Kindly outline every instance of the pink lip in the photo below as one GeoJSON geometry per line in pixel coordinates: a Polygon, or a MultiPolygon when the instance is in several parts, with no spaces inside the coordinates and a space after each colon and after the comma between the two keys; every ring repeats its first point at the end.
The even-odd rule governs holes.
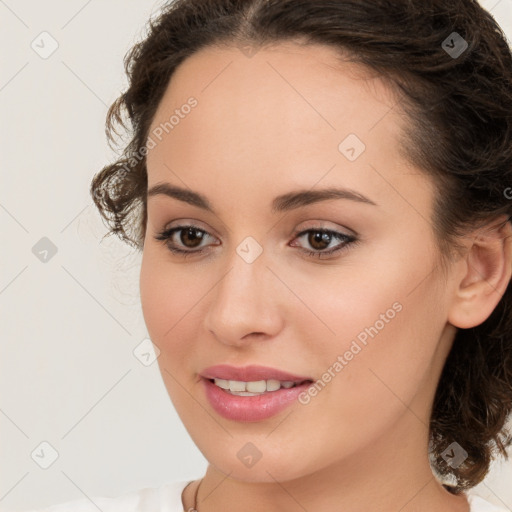
{"type": "Polygon", "coordinates": [[[208,367],[199,374],[209,380],[214,378],[227,380],[248,381],[253,381],[274,379],[282,381],[286,381],[301,382],[307,380],[313,380],[311,377],[295,375],[284,371],[269,367],[265,367],[256,365],[251,365],[244,367],[235,367],[225,364],[208,367]]]}
{"type": "Polygon", "coordinates": [[[202,383],[206,396],[212,407],[218,414],[227,419],[244,422],[261,421],[277,414],[297,400],[299,395],[307,389],[313,381],[310,377],[296,375],[273,368],[254,365],[243,367],[235,367],[228,365],[217,365],[205,369],[200,374],[202,383]],[[234,395],[217,386],[210,379],[218,379],[244,381],[253,381],[275,379],[281,381],[292,381],[297,383],[293,388],[281,388],[276,391],[271,391],[255,396],[242,396],[234,395]]]}
{"type": "Polygon", "coordinates": [[[214,411],[226,419],[242,422],[252,422],[264,420],[277,414],[298,400],[299,395],[307,389],[311,384],[309,381],[291,388],[281,388],[276,391],[266,392],[260,395],[254,396],[243,396],[233,395],[222,389],[206,378],[202,378],[201,381],[207,398],[214,411]]]}

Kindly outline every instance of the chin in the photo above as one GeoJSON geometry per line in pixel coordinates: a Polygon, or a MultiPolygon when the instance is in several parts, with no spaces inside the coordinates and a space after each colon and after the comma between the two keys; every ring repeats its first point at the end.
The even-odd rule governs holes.
{"type": "Polygon", "coordinates": [[[211,465],[224,474],[235,480],[251,483],[271,483],[288,481],[303,477],[318,468],[309,467],[302,456],[298,462],[297,455],[301,450],[296,451],[291,448],[288,453],[278,453],[267,443],[255,441],[252,447],[251,441],[239,440],[235,437],[226,440],[227,446],[210,446],[206,450],[201,448],[202,453],[211,465]],[[259,456],[254,445],[260,445],[259,456]]]}

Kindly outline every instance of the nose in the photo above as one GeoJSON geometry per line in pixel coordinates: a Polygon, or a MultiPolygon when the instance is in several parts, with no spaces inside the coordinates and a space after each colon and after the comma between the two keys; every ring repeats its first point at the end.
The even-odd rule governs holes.
{"type": "Polygon", "coordinates": [[[264,252],[253,261],[249,263],[235,252],[229,259],[226,270],[211,292],[209,305],[204,320],[206,330],[213,334],[219,342],[232,346],[246,346],[250,341],[258,340],[263,341],[275,337],[282,327],[283,317],[280,301],[279,285],[283,286],[268,266],[268,262],[264,252]]]}

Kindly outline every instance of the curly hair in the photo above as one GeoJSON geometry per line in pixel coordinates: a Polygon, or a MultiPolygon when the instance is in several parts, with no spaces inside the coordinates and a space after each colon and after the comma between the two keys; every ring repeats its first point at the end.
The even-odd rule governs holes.
{"type": "MultiPolygon", "coordinates": [[[[110,145],[118,134],[116,125],[132,133],[119,159],[95,174],[89,191],[111,233],[142,251],[145,237],[147,180],[146,158],[150,125],[176,66],[203,47],[218,46],[264,45],[292,39],[328,45],[380,75],[395,93],[411,127],[405,131],[400,148],[409,161],[432,177],[437,188],[431,220],[442,263],[448,261],[466,229],[505,214],[509,223],[512,210],[512,177],[512,54],[504,33],[491,14],[473,0],[261,0],[177,0],[164,5],[156,18],[149,20],[146,38],[132,47],[123,60],[130,86],[111,106],[107,114],[106,131],[110,145]],[[457,40],[459,52],[451,52],[457,40]]],[[[506,427],[512,408],[512,286],[510,282],[499,303],[487,320],[474,328],[458,329],[438,384],[430,417],[430,462],[434,471],[454,484],[446,487],[455,495],[482,482],[496,453],[505,457],[512,438],[506,427]],[[442,453],[455,441],[467,452],[467,458],[457,467],[450,467],[442,453]]]]}

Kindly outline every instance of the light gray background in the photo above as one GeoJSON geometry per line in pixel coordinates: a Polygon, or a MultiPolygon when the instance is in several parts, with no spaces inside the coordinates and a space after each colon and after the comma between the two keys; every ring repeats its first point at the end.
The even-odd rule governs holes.
{"type": "MultiPolygon", "coordinates": [[[[0,363],[0,510],[19,511],[88,496],[114,496],[147,486],[158,486],[167,481],[201,477],[207,463],[184,429],[163,386],[156,362],[146,367],[132,352],[147,336],[139,302],[138,279],[140,256],[113,237],[100,240],[106,230],[87,192],[93,174],[116,156],[107,145],[103,127],[107,108],[127,85],[122,62],[125,52],[144,35],[145,23],[163,2],[115,0],[76,0],[70,1],[0,0],[1,73],[0,77],[1,161],[0,216],[3,249],[0,253],[0,298],[2,339],[0,363]],[[31,250],[45,236],[58,248],[56,254],[43,263],[31,250]],[[40,33],[47,30],[60,46],[45,60],[31,46],[33,40],[41,52],[49,50],[51,41],[40,33]],[[49,442],[59,456],[46,470],[40,466],[51,462],[51,450],[41,442],[49,442]]],[[[477,488],[482,496],[512,509],[512,462],[495,465],[489,478],[477,488]]],[[[512,41],[512,0],[482,0],[482,5],[490,10],[512,41]]]]}

